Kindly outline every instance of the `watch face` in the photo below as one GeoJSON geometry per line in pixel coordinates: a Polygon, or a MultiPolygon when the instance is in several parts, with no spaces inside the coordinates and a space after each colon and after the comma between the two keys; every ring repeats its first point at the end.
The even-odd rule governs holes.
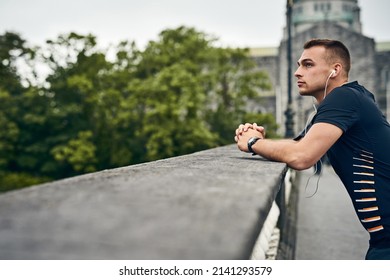
{"type": "Polygon", "coordinates": [[[255,154],[252,148],[252,145],[256,143],[260,138],[256,137],[253,137],[249,139],[248,142],[248,148],[249,152],[253,153],[254,154],[255,154]]]}
{"type": "Polygon", "coordinates": [[[251,139],[250,137],[249,144],[252,145],[260,138],[253,137],[251,139]]]}

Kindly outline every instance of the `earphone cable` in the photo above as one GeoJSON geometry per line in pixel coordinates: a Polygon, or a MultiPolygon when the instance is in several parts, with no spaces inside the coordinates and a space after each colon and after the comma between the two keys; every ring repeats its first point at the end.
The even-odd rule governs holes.
{"type": "Polygon", "coordinates": [[[316,175],[318,170],[318,167],[316,166],[320,165],[321,166],[320,171],[319,175],[318,173],[318,178],[316,183],[316,187],[314,193],[308,196],[304,196],[307,198],[310,198],[314,196],[317,192],[319,187],[319,182],[322,175],[322,172],[323,166],[321,158],[315,165],[315,169],[314,172],[308,179],[305,186],[305,193],[307,193],[307,189],[310,181],[312,177],[316,175]]]}

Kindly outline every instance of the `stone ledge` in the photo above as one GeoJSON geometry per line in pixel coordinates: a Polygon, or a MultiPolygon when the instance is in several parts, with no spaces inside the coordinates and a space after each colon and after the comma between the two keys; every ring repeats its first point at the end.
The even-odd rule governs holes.
{"type": "Polygon", "coordinates": [[[240,152],[234,144],[188,155],[94,173],[40,185],[0,195],[0,259],[249,259],[260,232],[283,181],[287,169],[285,164],[269,161],[240,152]]]}

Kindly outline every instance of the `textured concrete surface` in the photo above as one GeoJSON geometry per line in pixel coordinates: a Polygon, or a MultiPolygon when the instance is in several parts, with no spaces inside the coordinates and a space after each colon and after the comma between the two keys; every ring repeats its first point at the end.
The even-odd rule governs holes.
{"type": "Polygon", "coordinates": [[[354,211],[352,203],[345,188],[338,177],[330,166],[326,166],[319,180],[317,176],[313,176],[313,169],[300,172],[300,194],[298,208],[297,240],[296,247],[296,259],[301,260],[363,260],[367,251],[369,236],[360,223],[354,211]],[[318,188],[314,196],[309,198],[307,197],[313,195],[316,189],[317,181],[318,181],[318,188]]]}
{"type": "Polygon", "coordinates": [[[54,182],[0,195],[0,259],[248,259],[260,230],[273,202],[286,169],[284,164],[267,161],[238,151],[235,145],[231,145],[184,156],[90,174],[54,182]]]}

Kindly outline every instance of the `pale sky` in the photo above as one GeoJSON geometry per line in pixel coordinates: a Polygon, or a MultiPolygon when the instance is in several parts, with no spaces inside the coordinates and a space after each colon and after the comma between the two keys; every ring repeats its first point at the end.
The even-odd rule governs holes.
{"type": "MultiPolygon", "coordinates": [[[[285,22],[285,10],[286,0],[64,0],[60,1],[52,0],[0,0],[0,35],[7,31],[17,32],[32,45],[42,45],[46,39],[54,39],[60,34],[74,32],[84,35],[90,33],[96,36],[101,46],[107,46],[111,43],[116,44],[123,40],[135,41],[138,47],[143,47],[150,40],[156,40],[160,32],[167,28],[175,28],[181,25],[192,27],[207,34],[215,36],[223,46],[238,47],[249,47],[278,46],[281,39],[285,22]]],[[[363,26],[363,34],[378,41],[390,41],[390,0],[358,0],[361,8],[361,19],[363,26]]]]}

